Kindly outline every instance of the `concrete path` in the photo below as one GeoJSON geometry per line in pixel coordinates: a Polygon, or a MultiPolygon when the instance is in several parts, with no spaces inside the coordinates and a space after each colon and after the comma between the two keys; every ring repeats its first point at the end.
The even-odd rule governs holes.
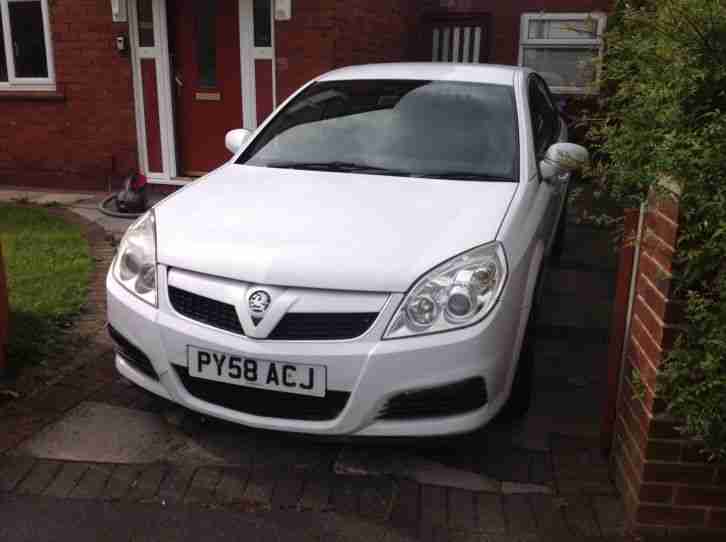
{"type": "Polygon", "coordinates": [[[34,190],[17,190],[0,188],[0,202],[12,202],[33,204],[44,206],[65,208],[91,222],[100,226],[110,234],[120,238],[134,219],[111,217],[100,212],[98,205],[108,195],[104,193],[49,192],[34,190]]]}

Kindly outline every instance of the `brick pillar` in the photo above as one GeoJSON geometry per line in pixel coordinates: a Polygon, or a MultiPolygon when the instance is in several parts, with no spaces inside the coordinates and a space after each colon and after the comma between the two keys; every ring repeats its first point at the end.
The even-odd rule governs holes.
{"type": "Polygon", "coordinates": [[[8,296],[3,257],[2,252],[2,247],[0,244],[0,375],[4,374],[7,368],[6,363],[9,321],[8,296]]]}
{"type": "Polygon", "coordinates": [[[618,405],[612,461],[616,482],[623,496],[629,529],[640,535],[673,535],[680,541],[692,535],[698,540],[726,540],[726,466],[707,462],[695,443],[682,437],[676,429],[677,423],[666,414],[656,392],[656,383],[664,355],[673,344],[682,318],[682,303],[672,298],[671,281],[676,242],[679,232],[679,212],[677,196],[669,194],[650,197],[644,223],[631,326],[625,341],[627,353],[618,405]]]}

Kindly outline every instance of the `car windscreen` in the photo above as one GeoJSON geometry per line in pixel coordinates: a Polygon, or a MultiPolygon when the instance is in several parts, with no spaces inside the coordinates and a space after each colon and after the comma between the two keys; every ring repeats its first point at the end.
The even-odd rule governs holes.
{"type": "Polygon", "coordinates": [[[342,80],[315,83],[304,90],[281,110],[238,158],[237,163],[258,166],[451,179],[517,181],[517,141],[516,112],[512,88],[508,86],[454,81],[406,80],[342,80]]]}

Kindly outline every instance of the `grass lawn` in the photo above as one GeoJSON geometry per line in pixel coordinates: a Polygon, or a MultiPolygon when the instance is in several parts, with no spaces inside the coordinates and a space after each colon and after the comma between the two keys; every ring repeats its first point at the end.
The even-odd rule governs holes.
{"type": "Polygon", "coordinates": [[[45,356],[57,346],[62,336],[61,330],[68,325],[68,321],[78,313],[85,300],[92,264],[88,244],[79,227],[68,223],[40,208],[26,207],[0,203],[0,241],[2,245],[9,285],[10,322],[9,365],[13,370],[42,362],[45,356]]]}

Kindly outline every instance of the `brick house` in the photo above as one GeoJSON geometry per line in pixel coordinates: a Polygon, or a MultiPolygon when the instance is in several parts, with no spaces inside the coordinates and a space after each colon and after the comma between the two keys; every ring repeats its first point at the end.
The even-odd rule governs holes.
{"type": "Polygon", "coordinates": [[[241,126],[252,129],[301,84],[320,73],[344,65],[380,61],[425,60],[526,64],[542,70],[559,93],[581,93],[595,74],[581,69],[582,60],[599,55],[609,0],[519,0],[508,2],[473,0],[223,0],[200,2],[190,0],[0,0],[0,184],[102,190],[129,170],[141,170],[155,183],[182,184],[226,160],[223,137],[226,130],[241,126]]]}

